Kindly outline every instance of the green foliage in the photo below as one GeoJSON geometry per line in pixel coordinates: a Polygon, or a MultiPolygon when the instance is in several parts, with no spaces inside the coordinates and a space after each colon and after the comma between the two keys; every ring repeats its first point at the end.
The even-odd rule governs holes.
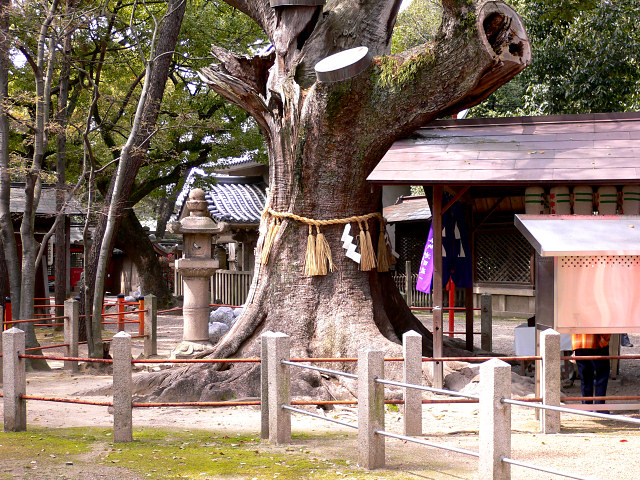
{"type": "Polygon", "coordinates": [[[413,0],[410,6],[399,14],[393,33],[391,50],[394,54],[408,49],[421,44],[432,42],[439,31],[442,14],[441,2],[438,0],[413,0]]]}
{"type": "Polygon", "coordinates": [[[477,116],[545,115],[567,113],[588,113],[631,111],[639,109],[640,63],[640,31],[637,27],[638,21],[638,9],[636,0],[607,1],[603,0],[517,0],[514,6],[522,16],[532,45],[533,63],[518,77],[492,95],[487,101],[472,110],[471,115],[477,116]]]}
{"type": "MultiPolygon", "coordinates": [[[[265,43],[264,35],[258,26],[244,14],[217,0],[189,0],[160,113],[157,130],[153,135],[146,162],[136,178],[137,189],[133,196],[134,203],[148,196],[146,211],[153,215],[154,198],[165,198],[183,186],[185,177],[192,168],[201,167],[205,173],[214,168],[220,159],[243,156],[259,162],[266,162],[264,143],[256,124],[245,112],[229,105],[202,83],[197,74],[199,69],[211,63],[210,45],[215,44],[242,54],[250,54],[265,43]]],[[[166,9],[166,2],[135,3],[106,0],[101,6],[79,3],[74,15],[63,16],[64,1],[48,32],[60,46],[64,27],[68,24],[73,31],[71,50],[68,60],[72,65],[70,78],[72,107],[67,130],[67,180],[74,182],[82,169],[83,158],[91,159],[98,169],[117,157],[129,134],[142,82],[139,75],[145,70],[141,55],[148,58],[154,21],[160,21],[166,9]],[[90,151],[82,141],[87,122],[91,126],[88,135],[90,151]],[[89,119],[95,85],[100,93],[89,119]]],[[[32,69],[21,53],[14,49],[9,77],[9,111],[11,115],[10,151],[15,179],[21,179],[33,153],[31,127],[34,123],[35,88],[32,69]]],[[[44,18],[47,4],[34,0],[16,3],[11,15],[12,32],[15,37],[13,43],[33,53],[37,35],[44,18]]],[[[55,120],[58,85],[64,55],[58,50],[53,73],[52,98],[48,128],[49,142],[44,165],[44,174],[48,182],[55,181],[56,135],[61,131],[55,120]]],[[[114,163],[102,172],[99,184],[105,185],[116,167],[114,163]]]]}

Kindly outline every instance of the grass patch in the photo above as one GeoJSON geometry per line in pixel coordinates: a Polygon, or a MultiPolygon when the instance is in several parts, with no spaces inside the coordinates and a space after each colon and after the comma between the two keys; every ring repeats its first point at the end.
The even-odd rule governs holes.
{"type": "Polygon", "coordinates": [[[70,461],[87,473],[99,472],[101,468],[122,468],[150,479],[256,479],[300,479],[319,480],[343,477],[353,479],[406,479],[406,473],[380,470],[373,472],[362,470],[347,460],[322,458],[313,453],[306,444],[317,440],[321,443],[340,441],[337,435],[294,436],[295,444],[284,446],[274,446],[262,443],[257,435],[230,436],[199,430],[175,430],[144,428],[134,430],[134,441],[130,443],[113,443],[112,430],[95,428],[47,429],[38,428],[27,432],[13,433],[0,433],[0,458],[5,466],[8,460],[20,458],[27,467],[31,460],[38,460],[40,475],[47,467],[51,469],[60,468],[70,461]]]}

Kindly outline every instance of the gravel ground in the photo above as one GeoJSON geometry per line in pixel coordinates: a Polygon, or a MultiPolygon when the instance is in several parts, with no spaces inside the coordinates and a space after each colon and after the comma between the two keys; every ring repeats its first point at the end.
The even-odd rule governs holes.
{"type": "MultiPolygon", "coordinates": [[[[512,458],[575,474],[577,478],[636,480],[640,477],[640,433],[637,426],[606,420],[593,419],[563,414],[561,434],[542,436],[532,408],[512,407],[512,458]]],[[[231,435],[244,432],[259,433],[260,413],[257,407],[235,407],[222,409],[187,408],[134,409],[134,426],[151,426],[175,428],[200,428],[231,435]]],[[[387,439],[387,468],[406,473],[407,478],[434,479],[477,479],[477,459],[441,450],[387,439]]],[[[478,451],[478,405],[462,404],[424,405],[423,412],[423,439],[471,450],[478,451]]],[[[295,415],[292,420],[293,432],[306,434],[295,444],[303,444],[313,455],[357,461],[357,438],[352,430],[319,419],[295,415]],[[329,433],[344,432],[344,439],[322,438],[329,433]]],[[[112,426],[112,417],[105,407],[30,401],[28,405],[28,426],[62,427],[79,426],[112,426]]],[[[71,375],[60,370],[61,365],[52,362],[54,370],[47,373],[28,373],[27,393],[77,398],[90,389],[111,383],[111,377],[104,375],[71,375]]],[[[610,384],[609,395],[639,394],[637,360],[621,363],[620,374],[610,384]]],[[[495,319],[493,327],[494,352],[513,355],[513,329],[522,323],[524,319],[495,319]]],[[[159,316],[159,355],[166,356],[181,336],[181,319],[175,316],[159,316]]],[[[511,478],[527,480],[564,478],[558,476],[513,466],[511,478]]],[[[317,413],[348,421],[357,422],[356,409],[346,407],[317,413]]],[[[402,414],[391,410],[386,413],[386,429],[398,433],[402,432],[402,414]]],[[[74,478],[115,478],[113,472],[83,472],[74,478]]],[[[630,335],[634,348],[623,348],[622,353],[640,353],[640,335],[630,335]]],[[[563,390],[566,395],[580,395],[577,381],[574,386],[563,390]]],[[[137,340],[134,344],[134,355],[141,353],[142,343],[137,340]]],[[[12,459],[3,459],[0,452],[0,469],[12,459]]],[[[385,478],[385,470],[379,470],[379,478],[385,478]]],[[[248,473],[237,478],[253,478],[248,473]]],[[[8,474],[7,478],[26,478],[8,474]]],[[[104,397],[88,397],[100,401],[104,397]]],[[[628,416],[639,418],[632,412],[628,416]]]]}

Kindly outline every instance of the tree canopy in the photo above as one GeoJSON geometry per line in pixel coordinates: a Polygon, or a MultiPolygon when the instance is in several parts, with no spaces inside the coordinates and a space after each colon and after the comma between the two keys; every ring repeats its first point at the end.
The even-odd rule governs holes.
{"type": "Polygon", "coordinates": [[[473,116],[539,115],[633,111],[640,109],[640,31],[638,27],[638,6],[635,0],[590,0],[586,1],[566,0],[513,0],[513,5],[523,18],[533,49],[533,64],[519,76],[472,111],[473,116]]]}
{"type": "MultiPolygon", "coordinates": [[[[497,91],[485,101],[471,110],[470,115],[484,117],[633,111],[640,109],[640,31],[637,27],[639,14],[637,2],[633,0],[510,0],[509,2],[522,17],[532,45],[533,56],[532,65],[520,75],[497,91]]],[[[406,48],[419,44],[422,40],[433,36],[441,9],[440,2],[433,0],[414,0],[406,10],[400,14],[394,36],[394,48],[406,48]]]]}

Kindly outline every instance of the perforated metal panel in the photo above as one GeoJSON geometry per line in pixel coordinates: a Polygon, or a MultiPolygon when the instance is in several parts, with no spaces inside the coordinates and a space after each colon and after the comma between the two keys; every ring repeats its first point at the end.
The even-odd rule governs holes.
{"type": "Polygon", "coordinates": [[[591,256],[562,256],[554,258],[555,291],[554,296],[555,326],[560,333],[617,333],[640,332],[638,321],[640,315],[640,257],[635,255],[595,255],[591,256]]]}
{"type": "Polygon", "coordinates": [[[619,266],[628,268],[640,265],[640,257],[634,256],[617,256],[610,255],[606,256],[571,257],[559,257],[559,268],[570,268],[575,269],[594,268],[602,265],[619,266]]]}

